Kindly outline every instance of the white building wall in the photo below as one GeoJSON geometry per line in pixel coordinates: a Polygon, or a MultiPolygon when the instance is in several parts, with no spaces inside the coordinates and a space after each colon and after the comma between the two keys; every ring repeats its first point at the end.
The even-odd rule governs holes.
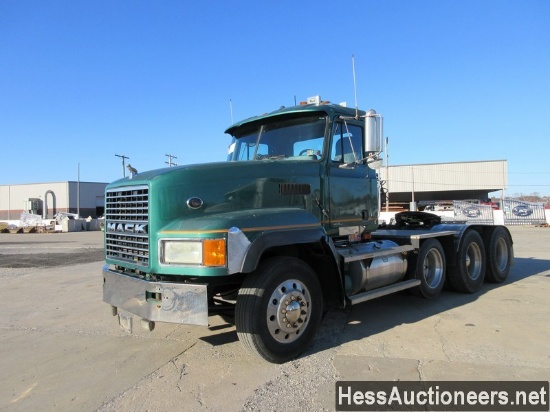
{"type": "Polygon", "coordinates": [[[56,183],[43,183],[16,185],[6,185],[0,186],[0,210],[6,212],[14,213],[14,217],[10,216],[11,219],[18,219],[21,212],[30,209],[29,198],[36,198],[40,199],[47,204],[49,210],[53,209],[53,199],[51,194],[48,194],[45,202],[46,191],[52,191],[55,196],[55,204],[57,209],[64,209],[68,208],[68,182],[58,182],[56,183]]]}
{"type": "Polygon", "coordinates": [[[81,209],[95,210],[96,206],[100,206],[106,183],[85,182],[80,182],[80,190],[78,190],[78,182],[52,182],[48,183],[42,183],[11,185],[0,185],[0,219],[5,220],[14,220],[19,219],[21,212],[29,210],[30,206],[29,198],[36,198],[41,199],[43,208],[48,207],[48,217],[52,217],[54,204],[57,212],[70,210],[75,213],[79,205],[81,209]],[[53,192],[55,199],[55,203],[52,195],[49,191],[53,192]]]}
{"type": "Polygon", "coordinates": [[[382,180],[387,182],[386,186],[390,192],[428,192],[441,191],[506,189],[507,181],[507,160],[502,160],[492,161],[428,164],[392,166],[387,167],[383,166],[379,171],[382,180]]]}
{"type": "MultiPolygon", "coordinates": [[[[83,207],[92,208],[98,206],[97,201],[99,196],[104,199],[104,192],[106,185],[105,183],[81,182],[80,185],[80,190],[78,190],[78,182],[69,182],[70,204],[71,208],[77,208],[77,197],[80,192],[80,206],[83,207]]],[[[102,205],[105,205],[103,200],[102,205]]]]}

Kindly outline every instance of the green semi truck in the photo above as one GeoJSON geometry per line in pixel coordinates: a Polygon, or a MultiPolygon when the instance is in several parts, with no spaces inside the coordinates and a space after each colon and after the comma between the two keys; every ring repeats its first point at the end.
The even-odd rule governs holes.
{"type": "Polygon", "coordinates": [[[110,305],[121,326],[131,332],[135,315],[142,327],[152,331],[156,321],[207,326],[209,316],[217,314],[232,317],[239,338],[245,348],[270,362],[281,363],[297,357],[312,342],[326,308],[342,308],[406,289],[426,298],[435,298],[446,284],[458,292],[476,293],[485,281],[504,282],[514,261],[511,233],[504,226],[443,222],[437,215],[421,212],[405,212],[397,214],[391,224],[379,224],[381,183],[377,174],[382,152],[382,117],[373,110],[363,111],[323,102],[317,96],[300,105],[280,109],[233,124],[226,131],[231,137],[227,161],[174,167],[134,174],[109,184],[106,189],[105,220],[105,264],[103,268],[103,300],[110,305]]]}

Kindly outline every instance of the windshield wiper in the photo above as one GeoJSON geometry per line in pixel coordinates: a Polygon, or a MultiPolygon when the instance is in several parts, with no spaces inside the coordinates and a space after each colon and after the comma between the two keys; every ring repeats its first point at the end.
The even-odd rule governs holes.
{"type": "Polygon", "coordinates": [[[256,145],[253,157],[253,159],[257,159],[258,153],[257,153],[258,151],[260,140],[262,134],[264,129],[264,125],[261,125],[256,142],[256,145]]]}
{"type": "Polygon", "coordinates": [[[282,154],[280,155],[266,155],[258,154],[253,158],[256,160],[265,160],[282,159],[286,157],[286,156],[282,154]]]}

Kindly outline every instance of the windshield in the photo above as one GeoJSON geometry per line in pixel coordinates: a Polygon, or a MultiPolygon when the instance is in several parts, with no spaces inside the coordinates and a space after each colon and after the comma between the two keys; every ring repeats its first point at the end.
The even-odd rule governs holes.
{"type": "Polygon", "coordinates": [[[270,118],[261,123],[254,123],[253,128],[237,129],[234,133],[233,141],[229,147],[228,160],[235,161],[244,161],[269,159],[306,160],[314,161],[321,159],[323,155],[323,145],[327,118],[318,114],[311,115],[287,118],[282,120],[270,118]]]}

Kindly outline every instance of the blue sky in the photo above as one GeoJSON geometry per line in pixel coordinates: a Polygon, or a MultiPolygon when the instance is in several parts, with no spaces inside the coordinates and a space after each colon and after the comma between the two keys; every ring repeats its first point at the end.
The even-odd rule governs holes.
{"type": "Polygon", "coordinates": [[[130,163],[140,171],[165,167],[166,154],[174,154],[179,165],[225,160],[229,138],[223,131],[231,124],[230,99],[234,121],[278,108],[317,94],[327,101],[354,103],[351,55],[355,56],[359,108],[374,108],[384,116],[384,134],[390,138],[390,165],[508,159],[508,195],[533,193],[550,194],[550,1],[465,0],[457,1],[269,1],[50,1],[0,0],[0,184],[77,180],[79,163],[81,181],[109,182],[122,176],[121,161],[114,154],[128,155],[130,163]]]}

